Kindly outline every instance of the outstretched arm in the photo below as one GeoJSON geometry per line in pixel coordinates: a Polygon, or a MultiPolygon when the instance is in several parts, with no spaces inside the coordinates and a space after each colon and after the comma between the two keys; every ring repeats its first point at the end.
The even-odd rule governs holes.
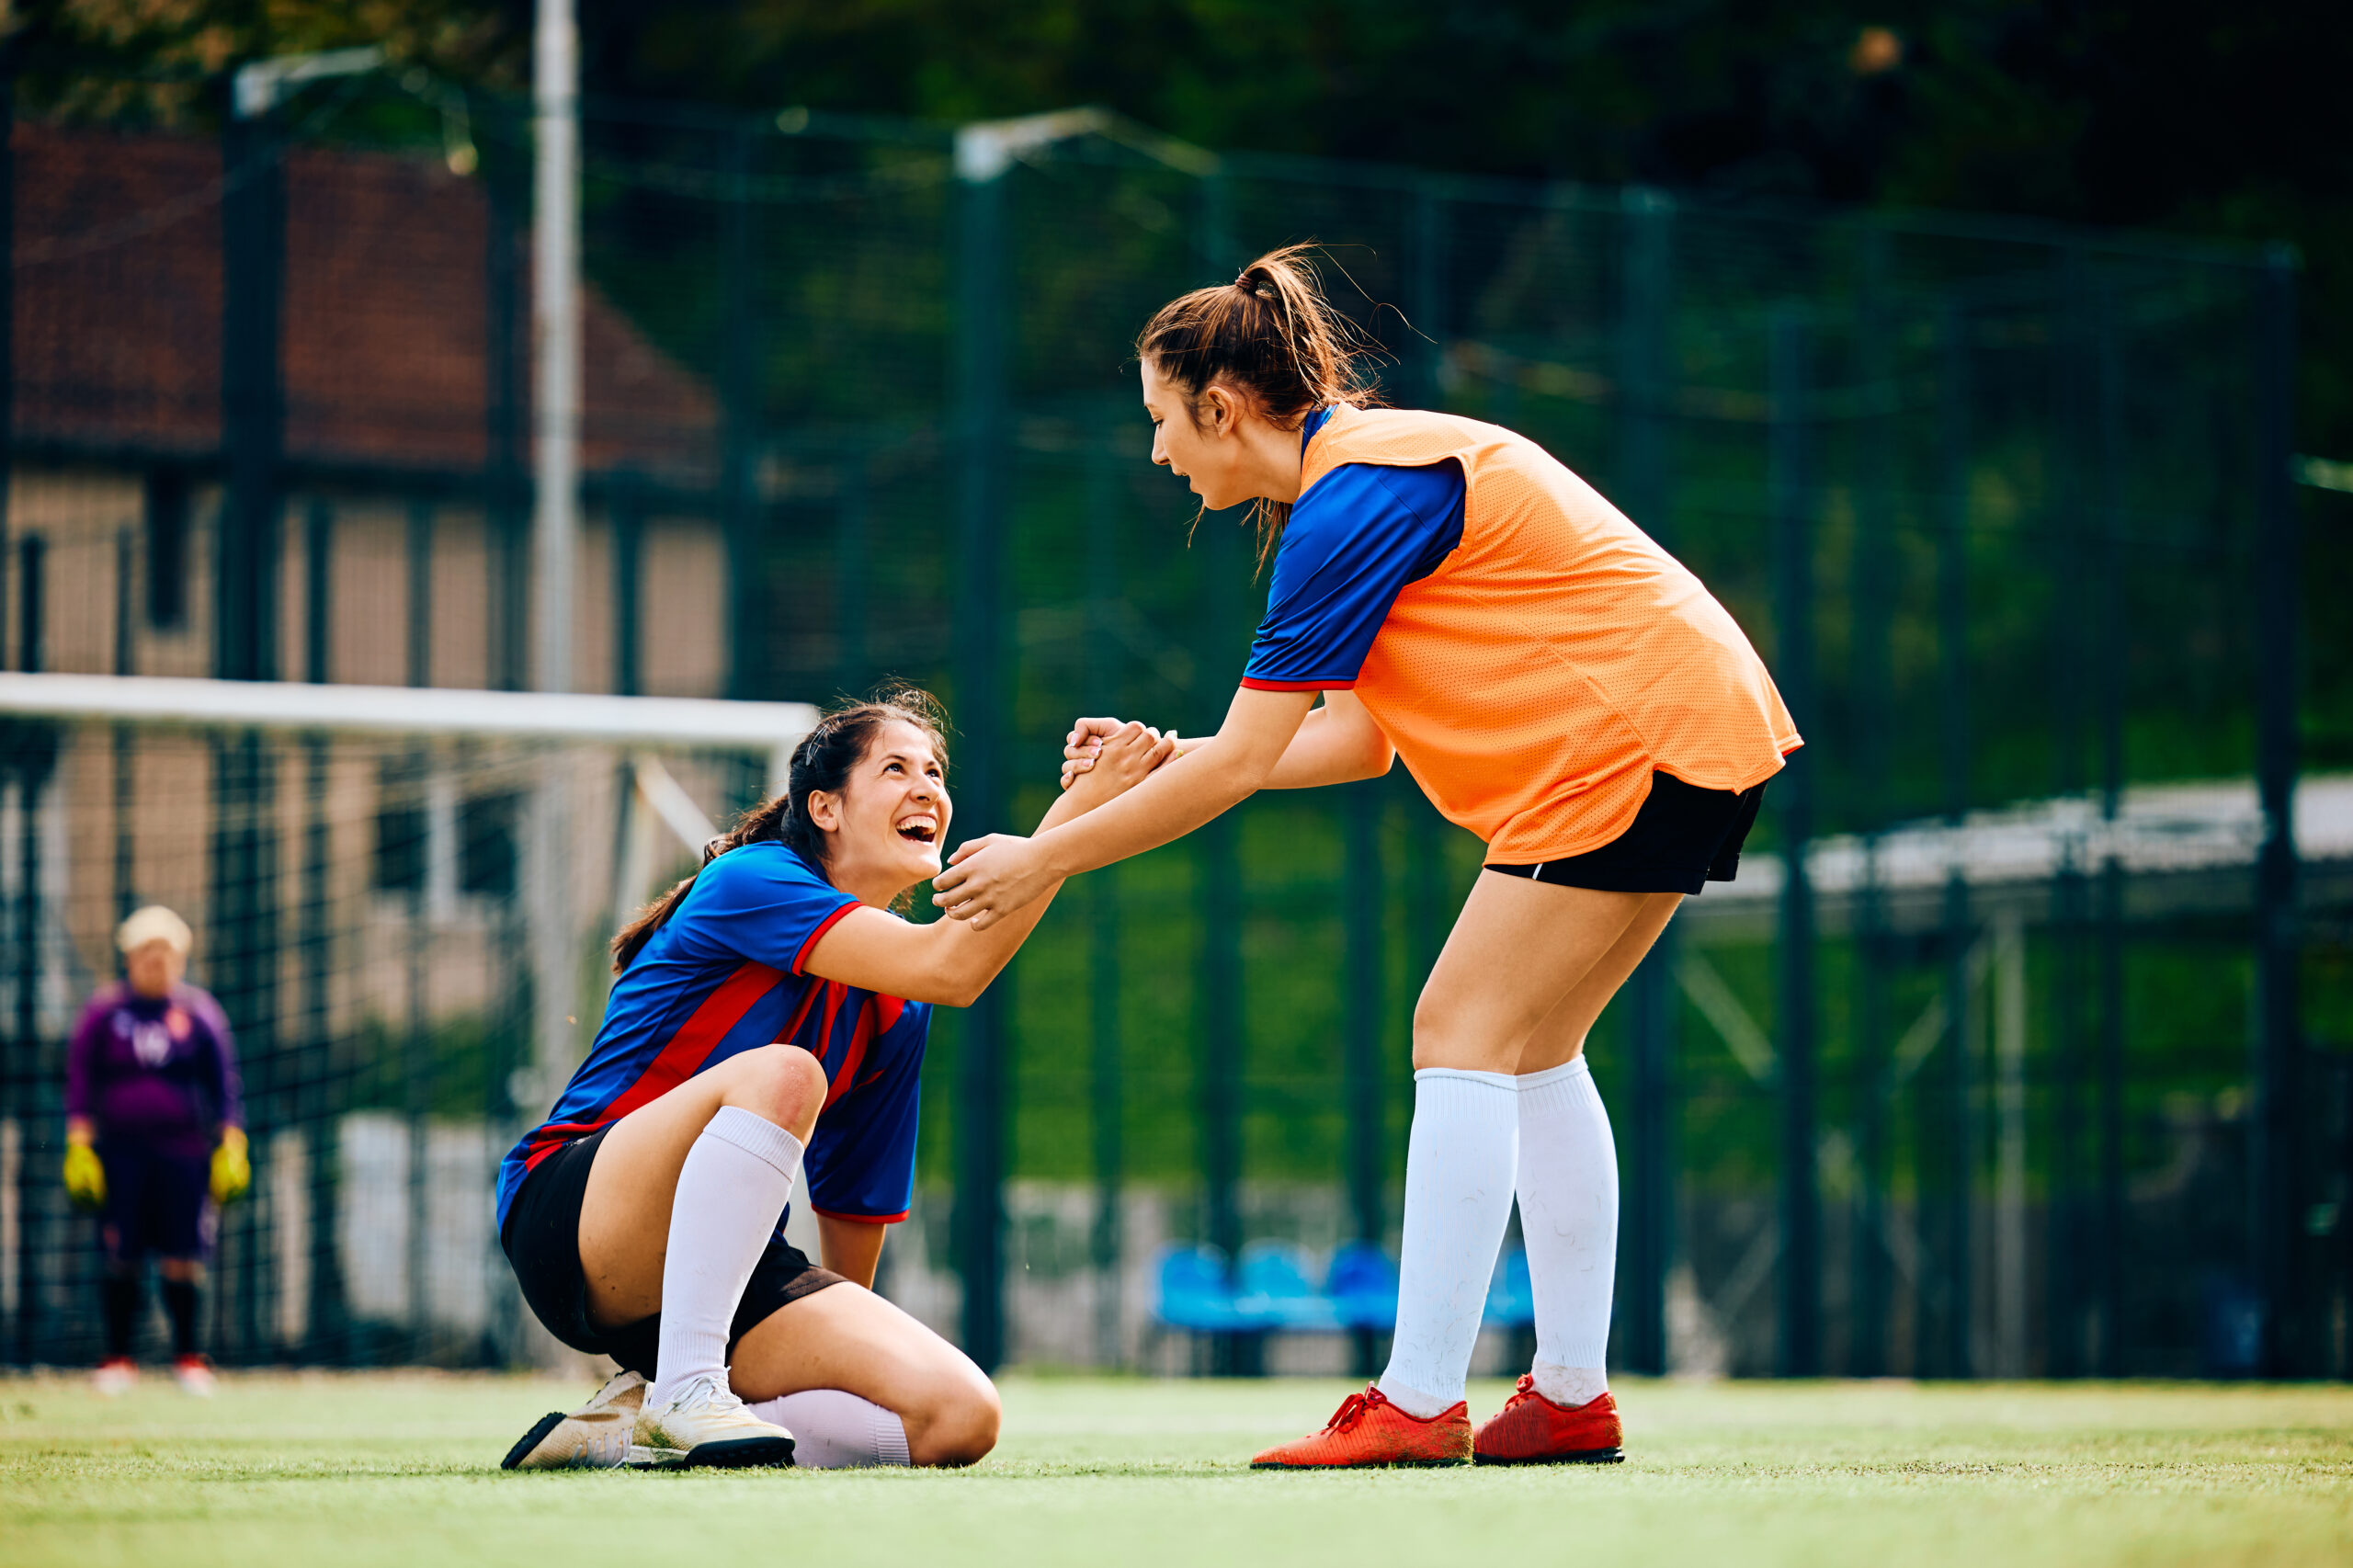
{"type": "Polygon", "coordinates": [[[1217,735],[1171,761],[1118,800],[1084,817],[1045,829],[1030,839],[996,835],[961,846],[935,883],[935,903],[983,931],[1020,913],[1068,876],[1112,863],[1171,841],[1197,828],[1265,786],[1301,728],[1315,693],[1264,690],[1240,688],[1217,735]]]}
{"type": "MultiPolygon", "coordinates": [[[[1349,690],[1325,690],[1323,704],[1310,710],[1261,789],[1292,790],[1350,782],[1385,775],[1395,759],[1394,748],[1357,698],[1349,690]]],[[[1063,777],[1063,788],[1090,769],[1102,741],[1123,727],[1120,721],[1106,718],[1085,718],[1077,721],[1066,742],[1063,777]]],[[[1213,735],[1176,739],[1176,756],[1187,756],[1210,743],[1213,735]]]]}
{"type": "MultiPolygon", "coordinates": [[[[983,929],[961,921],[943,919],[920,926],[877,908],[854,908],[822,936],[805,963],[806,971],[827,980],[905,999],[957,1006],[970,1006],[1003,969],[1044,914],[1055,887],[1049,887],[1019,918],[983,929]]],[[[1058,797],[1040,822],[1041,834],[1075,819],[1136,784],[1169,756],[1171,743],[1135,724],[1106,744],[1097,770],[1058,797]]]]}

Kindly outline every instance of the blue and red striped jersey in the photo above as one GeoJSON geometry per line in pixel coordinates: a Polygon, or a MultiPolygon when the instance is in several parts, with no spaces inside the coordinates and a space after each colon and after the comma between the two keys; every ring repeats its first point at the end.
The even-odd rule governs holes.
{"type": "Polygon", "coordinates": [[[596,1041],[547,1118],[505,1156],[496,1187],[496,1221],[502,1232],[512,1199],[528,1172],[561,1146],[608,1125],[718,1062],[774,1041],[799,1045],[817,1056],[831,1086],[803,1161],[810,1202],[821,1213],[882,1222],[904,1218],[911,1199],[919,1106],[918,1086],[931,1007],[806,975],[802,967],[819,937],[859,902],[835,888],[790,847],[773,841],[741,846],[706,866],[683,901],[614,983],[596,1041]]]}

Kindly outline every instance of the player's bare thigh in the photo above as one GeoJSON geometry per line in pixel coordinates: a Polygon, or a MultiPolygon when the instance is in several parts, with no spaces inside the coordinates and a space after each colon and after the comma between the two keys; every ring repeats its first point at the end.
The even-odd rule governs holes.
{"type": "Polygon", "coordinates": [[[962,1352],[896,1306],[857,1284],[845,1282],[788,1302],[746,1333],[737,1344],[730,1367],[730,1385],[740,1397],[756,1402],[812,1389],[837,1389],[855,1393],[897,1414],[907,1434],[911,1457],[917,1465],[961,1465],[975,1462],[994,1448],[1002,1412],[997,1394],[987,1377],[962,1352]]]}
{"type": "Polygon", "coordinates": [[[1588,1034],[1603,1011],[1655,944],[1685,895],[1674,892],[1641,894],[1645,902],[1641,911],[1603,957],[1553,1006],[1523,1046],[1516,1073],[1532,1074],[1564,1064],[1582,1053],[1588,1034]]]}
{"type": "Polygon", "coordinates": [[[1552,884],[1495,873],[1480,874],[1417,1003],[1415,1017],[1414,1065],[1513,1074],[1538,1069],[1522,1064],[1537,1038],[1555,1010],[1574,995],[1574,1012],[1597,1014],[1663,927],[1678,895],[1612,892],[1552,884]]]}
{"type": "Polygon", "coordinates": [[[591,1320],[604,1327],[639,1321],[660,1309],[662,1275],[675,1191],[680,1169],[694,1142],[722,1105],[739,1106],[773,1121],[806,1143],[826,1094],[826,1079],[813,1056],[796,1046],[771,1045],[734,1056],[620,1119],[602,1138],[585,1187],[578,1241],[591,1320]]]}

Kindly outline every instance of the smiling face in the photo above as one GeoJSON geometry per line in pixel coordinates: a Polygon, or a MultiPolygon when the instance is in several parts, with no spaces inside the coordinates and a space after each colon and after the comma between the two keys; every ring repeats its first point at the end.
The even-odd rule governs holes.
{"type": "Polygon", "coordinates": [[[827,878],[836,886],[867,903],[884,908],[905,890],[938,874],[952,807],[944,781],[944,765],[931,736],[916,724],[892,719],[881,724],[839,793],[813,790],[808,796],[809,821],[827,836],[827,878]]]}
{"type": "Polygon", "coordinates": [[[1154,426],[1153,461],[1188,480],[1190,488],[1210,510],[1221,510],[1258,498],[1244,471],[1248,453],[1236,433],[1240,404],[1229,389],[1214,384],[1205,390],[1198,403],[1188,407],[1181,387],[1163,377],[1156,361],[1147,357],[1140,363],[1142,403],[1154,426]]]}

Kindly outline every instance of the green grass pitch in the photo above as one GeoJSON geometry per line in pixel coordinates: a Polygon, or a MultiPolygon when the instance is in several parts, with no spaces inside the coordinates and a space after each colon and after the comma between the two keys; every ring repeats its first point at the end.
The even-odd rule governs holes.
{"type": "MultiPolygon", "coordinates": [[[[1317,1426],[1347,1389],[1326,1381],[1165,1382],[1017,1377],[1006,1383],[1006,1429],[997,1454],[971,1472],[498,1473],[495,1460],[533,1417],[587,1391],[533,1379],[392,1374],[228,1377],[212,1403],[188,1401],[157,1376],[112,1403],[66,1377],[0,1381],[0,1565],[331,1564],[331,1568],[483,1562],[558,1568],[725,1563],[915,1564],[922,1568],[1361,1563],[1767,1564],[2333,1564],[2353,1563],[2353,1388],[2293,1387],[1620,1383],[1631,1455],[1623,1466],[1312,1474],[1251,1473],[1253,1449],[1317,1426]]],[[[1474,1415],[1497,1407],[1504,1385],[1475,1386],[1474,1415]]]]}

